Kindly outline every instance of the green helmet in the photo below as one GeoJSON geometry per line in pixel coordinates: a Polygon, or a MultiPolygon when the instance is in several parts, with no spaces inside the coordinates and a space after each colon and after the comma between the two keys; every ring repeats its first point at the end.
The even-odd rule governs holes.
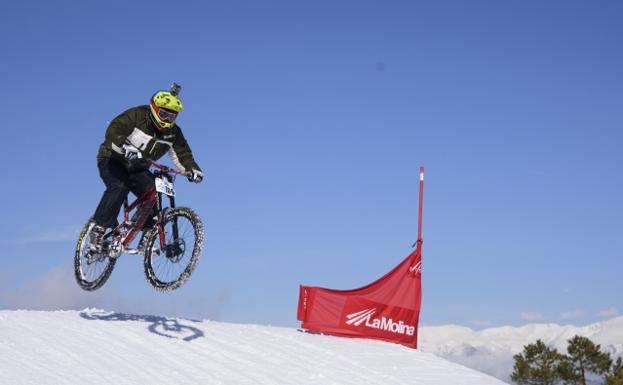
{"type": "Polygon", "coordinates": [[[154,122],[161,129],[170,129],[175,123],[178,114],[183,108],[182,102],[178,95],[179,91],[182,88],[174,82],[170,91],[158,91],[151,97],[150,104],[151,115],[154,122]]]}

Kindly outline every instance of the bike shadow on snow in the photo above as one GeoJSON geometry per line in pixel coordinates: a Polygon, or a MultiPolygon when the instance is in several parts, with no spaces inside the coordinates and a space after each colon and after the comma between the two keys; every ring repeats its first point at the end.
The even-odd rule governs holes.
{"type": "MultiPolygon", "coordinates": [[[[150,323],[148,330],[152,333],[161,336],[174,339],[180,339],[184,341],[191,341],[198,338],[204,337],[204,331],[192,326],[181,324],[178,319],[172,319],[158,316],[146,315],[138,315],[100,311],[83,311],[79,314],[83,319],[90,320],[113,321],[136,321],[150,323]]],[[[191,322],[199,322],[201,321],[185,320],[191,322]]]]}

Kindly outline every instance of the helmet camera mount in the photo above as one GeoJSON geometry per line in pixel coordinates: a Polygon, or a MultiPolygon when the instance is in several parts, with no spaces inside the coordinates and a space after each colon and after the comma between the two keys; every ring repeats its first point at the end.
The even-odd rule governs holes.
{"type": "Polygon", "coordinates": [[[173,96],[178,96],[181,90],[181,85],[177,84],[178,83],[173,82],[170,88],[170,91],[173,96]]]}

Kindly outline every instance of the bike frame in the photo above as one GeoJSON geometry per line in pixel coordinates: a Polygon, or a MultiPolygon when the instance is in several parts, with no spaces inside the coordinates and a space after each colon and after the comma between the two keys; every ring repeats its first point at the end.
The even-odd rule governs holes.
{"type": "MultiPolygon", "coordinates": [[[[139,197],[135,199],[132,203],[128,203],[128,197],[126,196],[123,206],[123,222],[114,228],[109,234],[118,234],[117,236],[113,236],[113,240],[118,240],[122,248],[119,252],[130,251],[129,246],[142,229],[145,223],[152,214],[154,205],[156,205],[157,219],[154,228],[158,230],[160,245],[161,249],[165,247],[165,238],[164,229],[162,225],[164,219],[163,214],[162,198],[163,193],[156,191],[155,184],[152,184],[150,188],[139,197]],[[134,216],[138,219],[135,221],[130,220],[130,213],[136,209],[134,216]]],[[[173,183],[176,175],[182,175],[187,176],[187,174],[152,161],[150,161],[151,165],[158,170],[151,171],[155,178],[164,177],[168,182],[173,183]]],[[[174,239],[178,239],[178,231],[177,222],[172,223],[174,239]]],[[[169,208],[175,208],[175,197],[168,195],[169,201],[169,208]]]]}

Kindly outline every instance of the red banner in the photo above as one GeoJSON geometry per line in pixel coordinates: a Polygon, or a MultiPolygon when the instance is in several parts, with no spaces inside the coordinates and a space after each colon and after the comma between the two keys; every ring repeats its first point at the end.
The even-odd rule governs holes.
{"type": "Polygon", "coordinates": [[[298,309],[298,319],[302,321],[302,328],[314,332],[341,336],[379,339],[399,343],[413,348],[417,348],[417,333],[421,299],[421,242],[418,242],[417,248],[394,269],[378,280],[366,286],[352,290],[336,290],[317,287],[301,286],[298,309]]]}
{"type": "Polygon", "coordinates": [[[351,290],[338,290],[316,287],[300,286],[300,290],[297,317],[302,323],[302,328],[314,332],[349,337],[372,338],[399,343],[413,348],[417,348],[417,334],[421,300],[421,275],[422,221],[424,174],[424,167],[420,167],[418,225],[418,239],[416,249],[391,271],[376,281],[366,286],[351,290]]]}

